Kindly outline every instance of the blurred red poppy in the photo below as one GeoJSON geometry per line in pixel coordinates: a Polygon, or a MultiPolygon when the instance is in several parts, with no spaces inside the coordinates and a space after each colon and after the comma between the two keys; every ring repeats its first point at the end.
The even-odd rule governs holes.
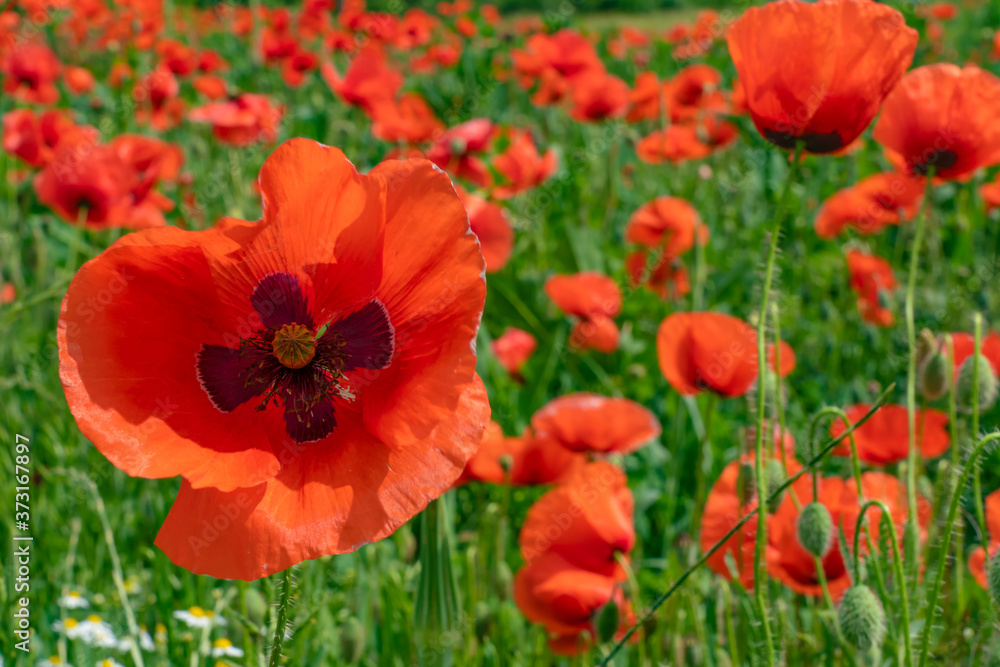
{"type": "Polygon", "coordinates": [[[932,165],[935,177],[945,179],[963,179],[977,169],[1000,163],[1000,129],[994,121],[1000,114],[1000,79],[988,72],[973,66],[963,68],[950,64],[940,63],[916,68],[907,74],[887,98],[881,115],[874,131],[874,138],[885,147],[888,157],[896,167],[917,175],[926,175],[932,165]]]}
{"type": "Polygon", "coordinates": [[[905,25],[904,16],[889,6],[867,0],[821,0],[813,4],[791,0],[779,0],[760,7],[751,7],[727,30],[729,50],[745,92],[752,120],[764,139],[782,148],[793,149],[801,140],[807,153],[833,153],[851,144],[873,120],[885,98],[910,66],[919,34],[905,25]]]}
{"type": "Polygon", "coordinates": [[[370,112],[373,123],[371,132],[375,137],[388,142],[403,142],[409,144],[421,143],[430,140],[443,130],[443,125],[423,98],[414,93],[406,93],[397,100],[376,103],[370,112]]]}
{"type": "Polygon", "coordinates": [[[593,73],[604,74],[605,68],[591,42],[574,30],[565,28],[551,35],[537,33],[528,38],[525,50],[514,49],[512,53],[514,68],[522,87],[527,89],[538,83],[538,89],[532,97],[532,103],[540,105],[551,104],[559,101],[569,92],[571,81],[588,77],[593,73]]]}
{"type": "Polygon", "coordinates": [[[274,105],[267,96],[245,93],[224,102],[211,103],[191,110],[187,118],[193,122],[212,124],[213,137],[224,143],[239,146],[245,146],[260,142],[267,143],[274,141],[277,135],[279,123],[284,113],[284,106],[274,105]]]}
{"type": "Polygon", "coordinates": [[[841,233],[849,225],[861,234],[868,235],[880,232],[885,226],[899,224],[914,217],[923,195],[924,181],[899,172],[887,172],[872,175],[859,181],[854,185],[839,191],[825,200],[815,220],[815,231],[821,238],[830,239],[841,233]]]}
{"type": "Polygon", "coordinates": [[[553,438],[570,450],[600,454],[620,453],[625,454],[633,452],[659,437],[662,429],[655,416],[640,404],[624,398],[612,398],[582,392],[562,396],[551,401],[533,415],[531,423],[534,430],[539,435],[553,438]]]}
{"type": "Polygon", "coordinates": [[[577,274],[552,276],[545,283],[545,292],[561,311],[577,319],[570,337],[571,345],[580,349],[592,348],[607,353],[613,352],[618,346],[619,332],[612,319],[620,313],[622,297],[618,285],[610,278],[597,272],[582,272],[577,274]]]}
{"type": "Polygon", "coordinates": [[[463,476],[467,480],[476,480],[496,485],[509,483],[515,486],[530,486],[563,482],[586,464],[586,455],[569,450],[551,438],[534,436],[529,428],[519,437],[505,437],[499,424],[492,422],[487,429],[479,449],[468,463],[463,476]]]}
{"type": "Polygon", "coordinates": [[[94,229],[125,226],[134,227],[148,226],[157,222],[128,219],[131,208],[131,190],[138,183],[135,175],[111,147],[86,144],[61,146],[51,161],[34,178],[34,188],[40,202],[50,207],[66,222],[84,225],[94,229]]]}
{"type": "Polygon", "coordinates": [[[476,118],[451,128],[440,135],[427,153],[427,158],[451,175],[465,179],[478,186],[485,187],[489,185],[490,177],[487,165],[479,155],[485,150],[494,135],[495,127],[491,121],[485,118],[476,118]]]}
{"type": "Polygon", "coordinates": [[[475,372],[475,341],[485,295],[482,257],[450,180],[425,161],[390,161],[362,177],[340,151],[307,140],[290,140],[268,157],[259,176],[265,218],[257,223],[227,219],[209,231],[189,232],[169,227],[128,235],[82,268],[70,285],[59,323],[60,371],[70,408],[81,430],[113,463],[129,474],[155,478],[182,475],[181,489],[156,541],[174,562],[196,573],[252,580],[326,554],[347,552],[388,535],[453,483],[480,444],[490,414],[485,391],[475,372]]]}
{"type": "Polygon", "coordinates": [[[980,586],[986,589],[988,585],[986,569],[988,558],[994,556],[1000,549],[1000,489],[989,494],[984,500],[987,538],[984,542],[985,546],[979,546],[972,550],[968,559],[968,566],[974,578],[980,586]]]}
{"type": "Polygon", "coordinates": [[[891,326],[895,320],[892,311],[884,306],[884,297],[888,291],[895,290],[898,286],[889,263],[880,257],[863,253],[857,250],[850,250],[846,257],[850,276],[849,281],[851,288],[857,293],[859,313],[865,321],[883,327],[891,326]]]}
{"type": "Polygon", "coordinates": [[[500,206],[477,195],[466,192],[459,188],[458,193],[466,208],[472,230],[479,240],[482,253],[485,260],[487,273],[494,273],[504,268],[513,250],[514,234],[505,210],[500,206]]]}
{"type": "MultiPolygon", "coordinates": [[[[959,332],[951,334],[952,339],[953,361],[956,377],[960,367],[966,359],[972,356],[975,350],[975,339],[972,334],[959,332]]],[[[1000,374],[1000,333],[990,332],[981,338],[980,352],[990,363],[995,373],[1000,374]]],[[[948,350],[943,347],[942,352],[947,355],[948,350]]]]}
{"type": "Polygon", "coordinates": [[[625,231],[626,240],[650,248],[659,248],[664,256],[671,258],[678,257],[694,247],[696,234],[700,245],[708,242],[709,230],[701,221],[695,208],[687,201],[679,197],[661,196],[645,204],[633,213],[628,222],[625,231]]]}
{"type": "Polygon", "coordinates": [[[605,73],[592,72],[585,76],[578,77],[571,85],[573,107],[570,111],[571,117],[580,122],[594,122],[621,117],[627,110],[629,95],[628,86],[618,77],[605,73]]]}
{"type": "Polygon", "coordinates": [[[493,191],[493,196],[499,199],[504,199],[537,186],[550,177],[556,171],[556,154],[550,147],[544,155],[540,154],[529,131],[515,131],[511,133],[510,143],[505,151],[494,158],[493,165],[504,179],[504,184],[496,186],[493,191]]]}
{"type": "Polygon", "coordinates": [[[226,98],[228,86],[225,79],[218,76],[205,74],[195,78],[192,83],[193,87],[200,93],[210,100],[220,100],[226,98]]]}
{"type": "Polygon", "coordinates": [[[672,124],[664,131],[655,131],[639,141],[636,149],[638,157],[643,161],[650,164],[659,164],[665,161],[678,163],[693,159],[704,158],[713,152],[712,147],[702,141],[695,126],[672,124]]]}
{"type": "Polygon", "coordinates": [[[87,93],[93,90],[95,83],[94,75],[87,69],[83,67],[67,66],[63,71],[63,76],[67,86],[73,93],[78,95],[87,93]]]}
{"type": "Polygon", "coordinates": [[[46,105],[55,103],[59,98],[59,92],[55,85],[62,69],[62,65],[52,50],[44,44],[33,42],[16,43],[14,47],[6,51],[0,61],[0,70],[3,74],[3,92],[23,102],[46,105]]]}
{"type": "Polygon", "coordinates": [[[361,107],[370,113],[380,104],[393,101],[403,81],[403,76],[388,66],[384,52],[381,48],[370,46],[363,49],[355,56],[343,77],[339,73],[333,64],[328,62],[321,65],[321,74],[328,85],[345,103],[361,107]]]}
{"type": "Polygon", "coordinates": [[[71,112],[63,110],[49,110],[37,117],[33,109],[13,109],[2,116],[2,136],[0,140],[3,150],[17,157],[29,165],[35,167],[41,167],[53,160],[57,147],[73,144],[97,145],[99,133],[92,126],[79,126],[73,121],[71,112]]]}
{"type": "MultiPolygon", "coordinates": [[[[909,443],[908,412],[906,406],[896,405],[885,405],[854,431],[853,435],[859,460],[872,465],[886,465],[905,460],[908,455],[909,443]]],[[[923,457],[932,458],[942,455],[950,445],[947,414],[937,410],[928,408],[917,411],[917,446],[923,457]]],[[[849,422],[855,423],[870,410],[870,405],[862,403],[845,409],[849,422]]],[[[842,419],[835,419],[830,426],[830,437],[838,437],[846,430],[842,419]]],[[[850,441],[845,438],[832,452],[839,456],[851,456],[850,441]]]]}
{"type": "Polygon", "coordinates": [[[537,348],[537,342],[534,336],[523,330],[513,327],[507,327],[503,334],[491,342],[490,347],[492,353],[508,373],[516,378],[520,378],[521,369],[537,348]]]}

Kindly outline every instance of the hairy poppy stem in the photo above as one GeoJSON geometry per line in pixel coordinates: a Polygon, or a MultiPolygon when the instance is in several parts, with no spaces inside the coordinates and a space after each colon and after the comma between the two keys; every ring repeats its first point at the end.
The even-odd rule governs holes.
{"type": "MultiPolygon", "coordinates": [[[[869,507],[878,506],[882,511],[883,524],[888,525],[892,550],[893,564],[899,590],[901,611],[901,627],[904,645],[904,657],[906,667],[913,667],[912,644],[910,634],[910,622],[907,589],[905,575],[900,554],[897,534],[890,511],[882,501],[875,499],[864,502],[856,522],[856,528],[854,536],[854,558],[855,586],[861,581],[859,537],[862,530],[864,517],[869,507]]],[[[874,553],[869,539],[869,552],[874,553]]]]}
{"type": "MultiPolygon", "coordinates": [[[[627,632],[615,644],[603,658],[599,667],[606,667],[640,626],[644,625],[669,598],[685,583],[687,579],[715,554],[718,550],[752,518],[756,516],[756,512],[748,512],[717,542],[708,550],[690,567],[663,593],[655,600],[649,608],[627,632]]],[[[885,389],[872,405],[869,411],[843,433],[829,441],[816,455],[803,464],[802,468],[779,485],[763,504],[778,499],[784,491],[790,487],[801,477],[808,472],[841,442],[869,419],[888,399],[895,387],[894,383],[885,389]]],[[[760,583],[755,581],[755,588],[760,583]]]]}
{"type": "Polygon", "coordinates": [[[755,475],[758,494],[758,505],[757,509],[758,523],[754,554],[754,566],[755,596],[761,620],[767,665],[774,666],[774,651],[768,613],[768,593],[764,555],[767,539],[766,510],[768,504],[760,501],[760,495],[766,488],[763,442],[763,432],[766,416],[766,388],[767,370],[766,337],[770,295],[778,246],[788,198],[793,183],[798,175],[804,144],[800,140],[796,146],[784,187],[779,199],[770,238],[763,285],[761,307],[758,314],[757,337],[758,357],[757,428],[755,440],[755,475]]]}
{"type": "MultiPolygon", "coordinates": [[[[908,429],[907,486],[908,518],[904,535],[915,535],[917,516],[916,474],[918,461],[916,431],[916,338],[914,318],[914,304],[917,274],[925,230],[925,223],[928,216],[932,194],[934,171],[934,166],[930,165],[927,172],[924,198],[915,221],[915,232],[910,259],[905,306],[905,313],[908,347],[907,398],[908,429]]],[[[907,571],[915,577],[917,555],[916,544],[906,551],[907,571]]]]}
{"type": "MultiPolygon", "coordinates": [[[[949,436],[952,449],[951,468],[948,472],[950,476],[956,475],[959,468],[961,449],[958,445],[959,440],[958,435],[957,403],[954,371],[952,370],[948,384],[948,402],[949,436]]],[[[957,596],[957,604],[960,614],[964,609],[964,566],[955,567],[955,589],[957,596]]],[[[948,368],[954,369],[954,342],[951,334],[946,334],[948,368]]],[[[955,541],[955,563],[964,564],[964,531],[961,539],[955,541]]]]}
{"type": "Polygon", "coordinates": [[[1000,432],[994,432],[980,439],[970,454],[952,492],[952,497],[947,518],[940,545],[937,551],[937,567],[934,579],[927,595],[925,618],[921,640],[919,667],[924,667],[927,661],[931,632],[938,598],[946,566],[947,555],[954,526],[958,513],[963,489],[968,479],[975,468],[978,458],[985,446],[1000,439],[1000,432]]]}
{"type": "Polygon", "coordinates": [[[278,584],[280,588],[275,629],[268,663],[269,667],[277,667],[281,662],[281,652],[288,620],[288,611],[291,600],[291,592],[293,585],[292,568],[290,567],[283,572],[278,584]]]}
{"type": "MultiPolygon", "coordinates": [[[[973,373],[972,384],[972,411],[970,432],[973,439],[977,438],[979,434],[979,419],[980,415],[979,396],[979,363],[973,363],[972,368],[973,373]]],[[[980,469],[976,467],[973,478],[973,488],[976,517],[981,534],[986,535],[987,531],[981,485],[981,476],[980,469]]],[[[981,354],[982,316],[977,311],[974,315],[974,351],[973,356],[975,362],[981,354]]],[[[953,448],[956,443],[952,443],[953,448]]]]}

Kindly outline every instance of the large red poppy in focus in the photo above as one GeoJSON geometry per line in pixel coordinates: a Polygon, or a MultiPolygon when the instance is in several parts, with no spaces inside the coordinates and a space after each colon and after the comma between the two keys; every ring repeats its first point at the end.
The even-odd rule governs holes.
{"type": "MultiPolygon", "coordinates": [[[[904,460],[908,457],[909,443],[908,412],[905,405],[884,405],[853,433],[858,458],[863,462],[874,465],[884,465],[904,460]]],[[[948,418],[946,413],[928,408],[917,412],[916,418],[917,432],[917,445],[922,455],[927,458],[934,458],[944,453],[951,443],[947,427],[948,418]]],[[[870,404],[858,404],[845,409],[849,422],[854,423],[870,411],[870,404]]],[[[839,437],[846,430],[842,419],[837,419],[831,424],[830,433],[831,438],[839,437]]],[[[850,442],[846,438],[832,451],[835,455],[850,456],[850,442]]]]}
{"type": "Polygon", "coordinates": [[[794,0],[781,0],[749,9],[727,32],[729,50],[746,94],[746,102],[755,125],[763,137],[780,148],[793,149],[800,140],[808,153],[834,153],[850,145],[870,124],[885,98],[910,66],[918,38],[917,32],[906,26],[902,15],[892,7],[868,0],[821,0],[813,4],[794,0]]]}
{"type": "Polygon", "coordinates": [[[59,322],[60,372],[69,405],[82,431],[114,465],[131,475],[153,478],[183,476],[180,492],[156,542],[175,563],[199,574],[253,580],[321,555],[347,552],[390,534],[454,482],[478,446],[490,415],[486,393],[475,371],[475,342],[485,295],[484,262],[461,203],[447,177],[425,160],[385,162],[363,177],[339,150],[298,138],[282,145],[265,161],[259,179],[264,215],[258,223],[227,219],[203,233],[161,227],[126,236],[81,269],[69,287],[59,322]]]}

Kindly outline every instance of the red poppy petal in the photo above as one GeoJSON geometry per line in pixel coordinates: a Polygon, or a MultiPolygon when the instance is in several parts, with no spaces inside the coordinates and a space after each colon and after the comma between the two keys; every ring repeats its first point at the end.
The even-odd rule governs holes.
{"type": "Polygon", "coordinates": [[[693,340],[691,334],[696,318],[694,313],[683,312],[673,314],[664,319],[657,332],[657,346],[659,362],[662,373],[673,388],[683,395],[697,395],[701,389],[697,386],[698,376],[691,355],[693,340]]]}

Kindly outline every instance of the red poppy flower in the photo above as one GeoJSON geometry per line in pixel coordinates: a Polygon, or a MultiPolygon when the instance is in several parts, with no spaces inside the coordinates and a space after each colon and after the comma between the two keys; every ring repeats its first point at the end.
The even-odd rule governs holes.
{"type": "Polygon", "coordinates": [[[0,60],[0,71],[4,74],[3,91],[21,101],[37,104],[53,104],[60,98],[55,83],[61,71],[61,63],[49,47],[41,43],[27,42],[18,44],[13,48],[8,50],[0,60]]]}
{"type": "Polygon", "coordinates": [[[887,261],[874,255],[868,255],[856,250],[852,250],[847,253],[847,260],[851,287],[858,296],[858,310],[865,321],[878,326],[891,326],[894,322],[894,316],[891,310],[883,306],[883,295],[888,291],[896,289],[898,285],[894,277],[891,267],[887,261]]]}
{"type": "Polygon", "coordinates": [[[131,78],[133,74],[131,67],[127,63],[119,62],[113,64],[110,71],[108,81],[110,86],[115,89],[123,87],[126,80],[131,78]]]}
{"type": "Polygon", "coordinates": [[[110,145],[118,156],[131,170],[135,177],[134,185],[130,191],[131,199],[131,206],[127,216],[129,227],[141,228],[166,225],[163,213],[174,209],[174,202],[154,189],[159,182],[172,182],[177,180],[183,161],[183,154],[178,146],[151,137],[123,134],[115,138],[110,145]]]}
{"type": "Polygon", "coordinates": [[[528,131],[515,131],[506,150],[494,158],[493,165],[503,177],[505,184],[496,187],[493,191],[493,196],[499,199],[504,199],[537,186],[550,177],[556,171],[556,154],[551,148],[541,155],[528,131]]]}
{"type": "Polygon", "coordinates": [[[95,84],[95,80],[93,75],[87,68],[73,66],[69,66],[64,69],[63,74],[67,87],[75,94],[79,95],[92,91],[95,84]]]}
{"type": "Polygon", "coordinates": [[[279,123],[284,112],[284,107],[274,105],[267,96],[245,93],[226,102],[212,103],[191,110],[187,117],[193,122],[208,123],[212,125],[213,136],[223,143],[239,146],[243,146],[260,142],[269,143],[275,140],[279,123]]]}
{"type": "MultiPolygon", "coordinates": [[[[885,465],[904,460],[908,457],[909,443],[908,411],[905,405],[884,405],[872,417],[853,432],[858,459],[872,465],[885,465]]],[[[951,444],[947,428],[948,416],[940,411],[928,408],[917,411],[916,419],[917,431],[917,447],[925,458],[934,458],[943,454],[951,444]]],[[[870,410],[870,404],[858,404],[845,409],[849,422],[855,423],[870,410]]],[[[832,421],[830,429],[831,438],[839,437],[846,430],[842,419],[832,421]]],[[[846,438],[832,451],[835,455],[850,456],[850,442],[846,438]]]]}
{"type": "Polygon", "coordinates": [[[537,434],[553,438],[570,450],[602,454],[619,453],[625,454],[633,452],[659,437],[661,430],[660,424],[652,413],[636,402],[622,398],[611,398],[583,392],[562,396],[551,401],[532,416],[532,426],[537,434]]]}
{"type": "Polygon", "coordinates": [[[487,429],[479,449],[469,461],[463,475],[466,480],[475,480],[498,485],[508,483],[515,486],[531,486],[564,482],[586,464],[586,456],[567,449],[551,438],[534,436],[529,428],[519,437],[505,437],[499,424],[492,422],[487,429]],[[509,470],[504,470],[506,464],[509,470]]]}
{"type": "Polygon", "coordinates": [[[49,110],[37,117],[33,109],[14,109],[3,115],[2,122],[2,149],[16,156],[31,166],[40,167],[48,163],[54,158],[56,149],[61,146],[81,144],[93,145],[97,143],[99,135],[96,129],[90,126],[78,126],[72,121],[71,113],[60,110],[49,110]]]}
{"type": "Polygon", "coordinates": [[[636,538],[633,522],[634,502],[625,474],[614,465],[604,462],[588,463],[563,484],[545,493],[529,510],[519,536],[520,549],[525,562],[530,563],[544,555],[557,555],[576,567],[612,576],[619,569],[615,554],[628,554],[634,546],[636,538]]]}
{"type": "MultiPolygon", "coordinates": [[[[991,557],[1000,551],[1000,489],[989,494],[984,501],[987,536],[988,537],[987,548],[991,557]]],[[[968,561],[969,568],[974,578],[980,586],[986,589],[988,585],[986,572],[987,556],[987,549],[981,546],[976,548],[970,553],[968,561]]]]}
{"type": "Polygon", "coordinates": [[[198,58],[194,49],[185,43],[172,39],[161,39],[156,46],[156,51],[160,57],[160,63],[176,75],[184,77],[194,72],[198,65],[198,58]]]}
{"type": "Polygon", "coordinates": [[[205,74],[213,74],[217,72],[227,70],[229,66],[228,62],[224,59],[215,51],[210,49],[206,49],[199,54],[198,59],[198,70],[205,74]]]}
{"type": "Polygon", "coordinates": [[[664,90],[667,103],[667,108],[671,121],[675,123],[693,120],[710,104],[717,105],[724,102],[721,96],[716,90],[721,80],[721,73],[713,67],[703,64],[694,64],[684,68],[671,80],[665,84],[664,90]],[[714,101],[709,99],[714,96],[714,101]]]}
{"type": "Polygon", "coordinates": [[[619,608],[621,616],[620,633],[625,631],[634,621],[634,615],[624,597],[621,586],[624,573],[609,576],[576,567],[558,555],[553,554],[538,558],[518,571],[514,581],[514,597],[516,604],[529,621],[544,625],[549,635],[549,649],[559,655],[577,655],[592,645],[596,636],[594,621],[598,611],[610,602],[614,602],[619,608]]]}
{"type": "Polygon", "coordinates": [[[626,240],[651,248],[661,248],[664,256],[671,258],[679,257],[694,246],[696,233],[700,244],[704,245],[708,240],[708,229],[701,221],[695,208],[686,200],[676,197],[662,196],[651,201],[639,208],[630,218],[625,230],[626,240]]]}
{"type": "Polygon", "coordinates": [[[136,176],[111,147],[105,146],[83,145],[79,151],[74,144],[60,147],[54,158],[34,178],[34,188],[40,202],[50,207],[64,220],[72,224],[83,224],[92,228],[120,227],[124,226],[137,227],[149,222],[128,219],[131,208],[131,190],[136,184],[136,176]]]}
{"type": "Polygon", "coordinates": [[[507,327],[503,334],[491,342],[490,347],[492,353],[507,372],[516,378],[519,378],[521,369],[537,348],[537,342],[534,336],[523,330],[513,327],[507,327]]]}
{"type": "Polygon", "coordinates": [[[318,56],[310,51],[298,48],[295,53],[289,56],[282,61],[282,75],[283,79],[288,86],[294,88],[298,88],[305,82],[307,74],[316,69],[319,64],[319,60],[318,56]]]}
{"type": "Polygon", "coordinates": [[[399,100],[379,103],[371,110],[373,136],[387,142],[402,142],[413,144],[428,141],[443,130],[443,125],[423,98],[414,93],[408,93],[401,96],[399,100]]]}
{"type": "MultiPolygon", "coordinates": [[[[694,395],[707,388],[725,397],[742,396],[756,383],[758,372],[757,333],[750,325],[732,316],[711,312],[678,312],[667,317],[660,325],[657,336],[657,347],[661,371],[673,388],[683,395],[694,395]]],[[[781,376],[791,371],[786,362],[789,357],[794,359],[783,343],[781,376]]]]}
{"type": "Polygon", "coordinates": [[[840,190],[825,201],[816,217],[815,230],[820,237],[830,240],[842,232],[845,227],[850,226],[862,234],[868,235],[880,232],[885,226],[898,224],[914,217],[923,195],[924,185],[923,181],[898,172],[887,172],[866,177],[851,187],[840,190]]]}
{"type": "Polygon", "coordinates": [[[209,231],[188,232],[168,227],[126,236],[82,268],[70,285],[59,323],[60,371],[70,408],[81,430],[114,464],[129,474],[155,478],[182,475],[181,489],[156,541],[174,562],[197,573],[250,580],[279,571],[305,559],[349,551],[388,535],[453,483],[479,445],[490,413],[485,391],[475,372],[475,340],[485,295],[482,257],[450,180],[425,161],[387,161],[361,177],[340,151],[306,140],[290,140],[266,160],[259,179],[265,217],[256,223],[227,219],[209,231]]]}
{"type": "Polygon", "coordinates": [[[873,136],[885,148],[890,159],[897,167],[918,175],[925,175],[933,165],[936,178],[959,179],[967,176],[977,169],[1000,163],[1000,129],[993,120],[1000,114],[1000,79],[988,72],[973,66],[964,68],[942,63],[917,68],[907,74],[887,98],[873,136]]]}
{"type": "Polygon", "coordinates": [[[219,76],[206,74],[199,76],[193,80],[192,85],[199,93],[211,100],[218,100],[226,98],[228,85],[225,79],[219,76]]]}
{"type": "Polygon", "coordinates": [[[664,94],[664,87],[659,81],[655,72],[647,71],[636,77],[634,85],[629,94],[629,107],[626,117],[628,122],[633,123],[645,120],[659,120],[664,94]]]}
{"type": "Polygon", "coordinates": [[[485,118],[477,118],[453,127],[440,135],[433,146],[427,151],[427,158],[452,175],[463,178],[481,187],[489,186],[490,177],[486,163],[477,155],[486,149],[495,131],[493,123],[485,118]]]}
{"type": "Polygon", "coordinates": [[[664,300],[676,300],[690,293],[690,282],[688,272],[682,261],[676,258],[669,257],[662,253],[656,253],[643,249],[630,253],[626,258],[626,269],[631,287],[644,286],[664,300]]]}
{"type": "Polygon", "coordinates": [[[183,102],[178,98],[179,90],[179,84],[173,73],[167,68],[159,66],[152,72],[143,77],[134,85],[132,95],[137,104],[136,119],[141,124],[149,124],[158,131],[164,131],[171,128],[179,122],[183,109],[183,102]]]}
{"type": "Polygon", "coordinates": [[[746,92],[747,102],[754,124],[765,139],[781,148],[794,149],[799,140],[809,153],[831,153],[850,145],[872,121],[883,101],[909,67],[919,37],[916,31],[906,26],[902,15],[891,7],[866,0],[821,0],[813,4],[790,0],[781,0],[749,9],[728,29],[727,43],[740,80],[746,92]]]}
{"type": "Polygon", "coordinates": [[[539,33],[528,38],[525,51],[516,49],[512,52],[514,69],[523,88],[528,89],[538,82],[540,88],[532,97],[532,103],[539,105],[550,104],[560,101],[570,89],[570,82],[595,72],[602,73],[606,70],[592,43],[577,32],[567,28],[550,35],[539,33]]]}
{"type": "Polygon", "coordinates": [[[606,73],[592,72],[573,81],[571,87],[573,106],[569,114],[578,122],[596,122],[623,116],[627,110],[630,91],[624,81],[617,77],[606,73]]]}
{"type": "Polygon", "coordinates": [[[459,195],[465,205],[472,230],[479,240],[482,253],[486,262],[486,273],[494,273],[504,268],[513,250],[514,234],[505,210],[497,204],[478,196],[459,189],[459,195]]]}
{"type": "Polygon", "coordinates": [[[636,148],[638,157],[644,162],[651,164],[660,164],[665,161],[680,163],[688,160],[704,158],[713,152],[712,147],[702,141],[695,126],[674,124],[669,126],[665,131],[656,131],[640,140],[636,148]]]}
{"type": "Polygon", "coordinates": [[[571,333],[570,340],[571,345],[580,349],[592,348],[607,353],[613,352],[617,348],[619,340],[619,332],[612,319],[620,313],[622,296],[619,287],[611,278],[596,272],[582,272],[574,275],[558,275],[550,277],[545,283],[545,292],[564,313],[578,319],[571,333]]]}
{"type": "Polygon", "coordinates": [[[980,195],[984,202],[985,210],[987,214],[1000,206],[1000,174],[998,174],[998,178],[991,182],[985,183],[979,187],[980,195]]]}
{"type": "Polygon", "coordinates": [[[380,104],[393,101],[403,81],[403,76],[388,66],[382,48],[368,47],[361,50],[351,62],[343,78],[332,63],[324,63],[321,68],[321,74],[328,85],[345,103],[361,107],[370,113],[380,104]]]}

